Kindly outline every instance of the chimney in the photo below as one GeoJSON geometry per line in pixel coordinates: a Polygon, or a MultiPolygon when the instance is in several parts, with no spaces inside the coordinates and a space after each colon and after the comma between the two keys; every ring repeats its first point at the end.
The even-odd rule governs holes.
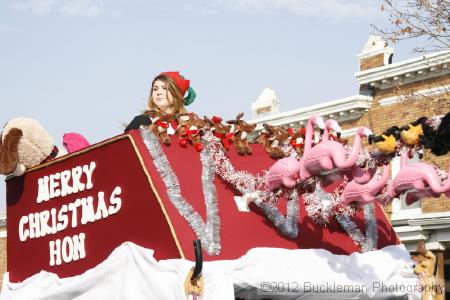
{"type": "Polygon", "coordinates": [[[392,63],[392,59],[394,50],[379,36],[370,35],[361,53],[357,55],[359,61],[360,71],[364,71],[370,69],[387,65],[392,63]]]}
{"type": "Polygon", "coordinates": [[[252,104],[252,112],[253,118],[257,118],[262,116],[271,115],[279,112],[279,103],[276,95],[274,90],[267,88],[265,88],[260,95],[257,100],[253,103],[252,104]]]}

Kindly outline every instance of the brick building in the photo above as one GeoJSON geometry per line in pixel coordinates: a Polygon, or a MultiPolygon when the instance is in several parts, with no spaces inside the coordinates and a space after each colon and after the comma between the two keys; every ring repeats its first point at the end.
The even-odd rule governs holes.
{"type": "MultiPolygon", "coordinates": [[[[390,48],[380,37],[370,36],[363,50],[358,56],[360,69],[355,75],[360,87],[357,95],[311,106],[285,112],[279,112],[279,104],[274,91],[266,89],[252,105],[253,118],[250,122],[258,123],[257,129],[262,129],[263,123],[293,127],[305,126],[309,117],[313,115],[336,119],[340,123],[343,130],[343,136],[351,137],[359,126],[367,126],[376,134],[380,134],[389,127],[396,125],[400,127],[423,116],[439,115],[450,111],[450,50],[424,55],[411,59],[394,63],[393,59],[394,49],[390,48]]],[[[401,199],[394,199],[391,205],[385,206],[385,211],[388,215],[400,239],[410,251],[414,252],[418,240],[425,240],[427,247],[438,256],[438,277],[443,278],[450,278],[450,199],[442,197],[438,199],[424,199],[408,206],[401,199]]],[[[423,159],[434,163],[446,172],[449,161],[449,155],[438,157],[426,152],[423,159]]],[[[399,169],[399,158],[391,162],[391,173],[394,177],[399,169]]]]}

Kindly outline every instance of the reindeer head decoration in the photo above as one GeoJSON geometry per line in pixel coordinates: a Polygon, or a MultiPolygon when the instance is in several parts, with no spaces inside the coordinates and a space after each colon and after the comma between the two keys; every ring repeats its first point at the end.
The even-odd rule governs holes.
{"type": "Polygon", "coordinates": [[[170,145],[171,141],[168,135],[168,131],[169,127],[172,127],[174,131],[178,126],[174,115],[166,113],[161,111],[151,110],[147,110],[144,114],[149,116],[152,120],[152,125],[151,123],[150,128],[153,132],[155,134],[160,137],[161,141],[166,145],[170,145]]]}
{"type": "Polygon", "coordinates": [[[263,125],[267,133],[260,136],[260,143],[262,143],[266,151],[272,159],[279,159],[285,157],[285,153],[280,147],[282,143],[287,142],[290,138],[289,132],[285,129],[279,126],[272,126],[268,124],[264,123],[263,125]]]}
{"type": "Polygon", "coordinates": [[[237,151],[240,155],[251,154],[252,151],[247,139],[247,135],[252,132],[256,128],[256,124],[252,124],[245,122],[242,118],[244,115],[243,111],[237,115],[235,120],[231,120],[227,121],[228,124],[232,124],[235,126],[234,129],[233,142],[237,151]]]}
{"type": "Polygon", "coordinates": [[[231,141],[234,134],[231,132],[231,127],[230,125],[226,125],[222,123],[222,118],[215,116],[214,116],[210,119],[206,116],[204,116],[204,119],[207,120],[210,126],[210,129],[213,133],[215,137],[219,138],[223,146],[226,150],[229,150],[230,145],[230,141],[231,141]]]}
{"type": "Polygon", "coordinates": [[[181,147],[185,148],[189,143],[193,145],[197,151],[203,150],[203,146],[201,142],[201,137],[203,128],[205,128],[208,122],[204,119],[200,119],[196,114],[192,113],[187,113],[185,114],[177,114],[177,118],[179,125],[177,131],[179,138],[179,143],[181,147]]]}

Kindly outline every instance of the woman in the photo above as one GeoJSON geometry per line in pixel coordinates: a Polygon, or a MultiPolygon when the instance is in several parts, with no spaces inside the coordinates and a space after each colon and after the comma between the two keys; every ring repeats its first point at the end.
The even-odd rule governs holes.
{"type": "MultiPolygon", "coordinates": [[[[190,80],[187,80],[177,72],[163,72],[154,78],[152,82],[151,90],[148,102],[148,109],[158,112],[163,112],[169,114],[186,113],[185,107],[193,102],[196,96],[195,92],[190,86],[190,80]],[[187,97],[183,98],[186,93],[187,93],[187,97]]],[[[147,115],[139,115],[134,118],[126,128],[125,131],[126,132],[132,129],[139,129],[141,125],[146,126],[152,124],[151,118],[147,115]]]]}

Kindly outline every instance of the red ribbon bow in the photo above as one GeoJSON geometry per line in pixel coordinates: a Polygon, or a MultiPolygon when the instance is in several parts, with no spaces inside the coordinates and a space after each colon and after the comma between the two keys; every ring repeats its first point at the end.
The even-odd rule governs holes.
{"type": "Polygon", "coordinates": [[[230,140],[233,136],[234,135],[233,132],[227,134],[223,134],[215,132],[214,131],[214,136],[215,136],[220,139],[224,147],[228,150],[230,146],[230,140]]]}
{"type": "Polygon", "coordinates": [[[158,119],[155,123],[157,126],[167,129],[169,128],[169,124],[172,125],[173,129],[176,129],[178,127],[178,123],[175,121],[167,122],[159,120],[158,119]]]}
{"type": "Polygon", "coordinates": [[[222,118],[217,116],[213,116],[211,120],[214,124],[216,124],[221,123],[223,119],[222,118]]]}
{"type": "Polygon", "coordinates": [[[185,136],[187,135],[189,140],[192,140],[192,137],[198,134],[200,130],[196,129],[191,130],[189,125],[184,125],[185,133],[182,135],[185,136]]]}
{"type": "Polygon", "coordinates": [[[157,126],[167,129],[169,128],[169,124],[170,123],[166,122],[160,120],[157,120],[155,123],[157,126]]]}
{"type": "Polygon", "coordinates": [[[290,143],[293,148],[302,147],[302,148],[304,147],[304,143],[303,142],[299,143],[295,142],[297,141],[297,138],[294,137],[294,130],[292,128],[288,128],[287,130],[291,136],[291,138],[290,143]]]}
{"type": "Polygon", "coordinates": [[[292,138],[290,142],[291,146],[294,148],[300,147],[302,148],[304,147],[304,143],[303,142],[299,143],[296,142],[297,139],[296,138],[292,138]]]}

